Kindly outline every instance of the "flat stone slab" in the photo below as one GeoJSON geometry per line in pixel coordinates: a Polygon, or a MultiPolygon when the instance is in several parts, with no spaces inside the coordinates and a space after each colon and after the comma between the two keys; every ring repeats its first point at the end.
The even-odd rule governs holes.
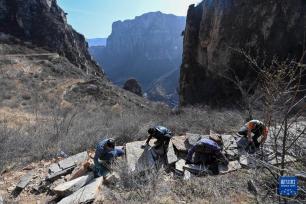
{"type": "Polygon", "coordinates": [[[59,167],[58,163],[54,163],[50,165],[48,171],[49,174],[52,174],[63,170],[59,167]]]}
{"type": "Polygon", "coordinates": [[[152,147],[147,146],[146,148],[142,149],[141,147],[144,143],[145,145],[145,141],[137,141],[135,142],[127,143],[126,146],[126,156],[128,168],[128,170],[132,172],[135,171],[142,171],[150,169],[155,166],[155,162],[152,153],[152,147]]]}
{"type": "Polygon", "coordinates": [[[234,171],[238,170],[242,168],[239,162],[240,161],[231,161],[227,166],[223,165],[219,165],[219,170],[220,174],[224,174],[234,171]]]}
{"type": "Polygon", "coordinates": [[[24,189],[29,183],[32,179],[34,175],[35,174],[31,171],[32,172],[28,172],[25,176],[21,177],[21,178],[17,185],[16,184],[16,189],[24,189]]]}
{"type": "Polygon", "coordinates": [[[58,204],[72,204],[89,203],[95,200],[102,188],[103,177],[99,177],[87,185],[83,187],[69,196],[62,199],[58,204]]]}
{"type": "Polygon", "coordinates": [[[54,163],[49,166],[48,172],[49,174],[46,179],[51,181],[56,179],[62,176],[72,172],[72,170],[80,164],[84,162],[89,159],[89,157],[86,151],[85,151],[69,157],[58,162],[59,163],[54,163]]]}
{"type": "Polygon", "coordinates": [[[236,140],[234,136],[230,135],[221,135],[223,141],[224,149],[227,150],[237,149],[238,148],[236,140]]]}
{"type": "Polygon", "coordinates": [[[69,195],[75,192],[84,186],[92,180],[94,179],[94,173],[92,172],[88,173],[88,174],[75,179],[61,184],[57,186],[52,190],[59,195],[69,195]]]}
{"type": "Polygon", "coordinates": [[[186,162],[184,159],[181,159],[175,163],[175,170],[179,173],[183,173],[184,172],[184,168],[183,168],[186,162]]]}
{"type": "Polygon", "coordinates": [[[63,170],[69,168],[73,166],[76,166],[81,163],[85,161],[89,158],[87,152],[85,151],[80,153],[67,158],[58,162],[59,167],[63,170]]]}
{"type": "Polygon", "coordinates": [[[186,141],[187,137],[185,136],[176,136],[172,137],[172,142],[174,146],[178,151],[183,152],[187,152],[188,150],[188,148],[186,144],[187,143],[186,141]]]}
{"type": "Polygon", "coordinates": [[[52,174],[49,174],[46,178],[46,180],[51,181],[53,181],[61,177],[62,176],[64,176],[72,172],[75,167],[76,166],[72,166],[72,167],[66,169],[52,174]]]}
{"type": "Polygon", "coordinates": [[[175,153],[172,141],[170,140],[168,147],[167,154],[166,153],[167,158],[167,162],[168,164],[172,164],[176,162],[178,159],[178,158],[175,153]]]}
{"type": "Polygon", "coordinates": [[[255,168],[256,166],[256,160],[250,156],[249,156],[246,154],[242,154],[241,156],[240,154],[239,163],[243,166],[251,168],[255,168]]]}
{"type": "Polygon", "coordinates": [[[186,137],[189,145],[192,146],[193,146],[201,139],[201,135],[199,134],[186,133],[186,137]]]}

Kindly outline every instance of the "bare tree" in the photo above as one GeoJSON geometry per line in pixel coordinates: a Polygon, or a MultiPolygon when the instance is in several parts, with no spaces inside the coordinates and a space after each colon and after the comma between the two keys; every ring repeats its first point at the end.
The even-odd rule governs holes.
{"type": "MultiPolygon", "coordinates": [[[[306,124],[303,118],[305,115],[306,105],[305,86],[302,82],[302,79],[305,78],[305,66],[302,59],[298,62],[290,60],[280,62],[275,57],[268,66],[259,66],[251,57],[247,56],[248,61],[253,65],[257,67],[258,79],[258,87],[262,95],[260,99],[263,109],[265,123],[270,127],[269,140],[266,149],[272,150],[272,159],[276,161],[275,163],[281,165],[278,167],[273,167],[270,163],[263,161],[260,162],[261,166],[267,170],[275,179],[277,185],[278,178],[286,174],[291,175],[296,175],[299,171],[296,164],[292,163],[287,165],[289,156],[295,157],[297,161],[301,161],[305,156],[305,152],[300,153],[295,150],[305,149],[305,139],[306,124]]],[[[287,203],[287,198],[281,198],[279,195],[279,202],[287,203]]],[[[295,197],[296,201],[300,201],[300,197],[295,197]]],[[[301,189],[305,194],[305,186],[301,189]]]]}

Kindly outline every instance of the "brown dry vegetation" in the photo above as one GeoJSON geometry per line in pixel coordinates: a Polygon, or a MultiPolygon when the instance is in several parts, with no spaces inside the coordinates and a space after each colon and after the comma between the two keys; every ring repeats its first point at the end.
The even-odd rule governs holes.
{"type": "Polygon", "coordinates": [[[7,126],[4,120],[0,125],[0,163],[3,164],[0,168],[4,168],[7,163],[14,162],[28,162],[34,160],[38,160],[52,157],[61,151],[71,154],[93,148],[98,141],[106,137],[112,137],[116,139],[118,144],[121,145],[127,142],[143,139],[147,136],[147,130],[150,126],[160,124],[169,127],[177,134],[181,134],[187,131],[197,133],[209,133],[210,129],[220,132],[235,132],[244,121],[238,111],[223,111],[223,112],[194,108],[188,108],[184,109],[178,113],[166,109],[162,106],[156,105],[155,112],[136,109],[117,110],[117,108],[105,107],[95,107],[88,105],[85,107],[77,108],[67,112],[63,112],[60,108],[56,108],[49,113],[47,118],[34,118],[34,124],[27,122],[13,129],[7,126]]]}
{"type": "Polygon", "coordinates": [[[172,173],[168,173],[162,167],[158,170],[140,174],[126,174],[124,166],[120,165],[120,168],[116,168],[116,171],[120,173],[121,179],[118,185],[114,186],[109,186],[105,194],[105,203],[158,203],[162,204],[187,203],[256,203],[254,196],[248,192],[247,185],[247,180],[251,178],[247,170],[243,170],[224,175],[217,176],[193,177],[189,180],[184,180],[180,177],[176,176],[172,173]]]}

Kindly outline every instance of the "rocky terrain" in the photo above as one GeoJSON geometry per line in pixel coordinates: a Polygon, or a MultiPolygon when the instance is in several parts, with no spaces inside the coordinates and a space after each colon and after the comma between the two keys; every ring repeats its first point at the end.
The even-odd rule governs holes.
{"type": "MultiPolygon", "coordinates": [[[[293,199],[300,204],[306,201],[305,150],[305,120],[303,107],[291,118],[285,121],[281,118],[283,110],[273,110],[268,140],[261,149],[251,156],[245,148],[238,148],[240,138],[236,133],[245,121],[240,111],[233,110],[188,107],[172,110],[161,103],[154,103],[133,93],[140,93],[140,88],[134,80],[126,85],[129,91],[119,88],[108,81],[99,67],[91,59],[87,51],[87,44],[84,37],[76,32],[67,24],[65,14],[56,4],[56,0],[31,0],[27,1],[15,0],[0,0],[0,158],[0,203],[176,203],[273,203],[290,199],[281,198],[276,194],[279,175],[297,176],[299,180],[298,194],[293,199]],[[185,165],[186,151],[200,139],[210,137],[219,133],[222,137],[224,144],[223,151],[231,161],[229,167],[219,166],[220,175],[214,176],[204,165],[185,165]],[[93,179],[92,160],[97,142],[110,137],[114,138],[117,145],[125,150],[125,156],[111,167],[114,173],[109,177],[93,179]],[[174,134],[165,157],[159,158],[153,148],[154,140],[146,149],[140,148],[147,136],[147,130],[156,125],[167,126],[174,134]],[[284,161],[283,166],[278,166],[284,161]]],[[[199,24],[204,14],[203,9],[217,8],[216,13],[222,6],[227,12],[231,5],[249,7],[242,1],[233,4],[223,1],[205,1],[197,7],[190,6],[184,46],[197,45],[199,24]]],[[[190,102],[181,101],[183,105],[195,103],[195,95],[201,96],[203,86],[192,76],[203,76],[188,65],[196,73],[183,71],[181,85],[185,83],[191,89],[190,102]]],[[[300,18],[301,9],[298,5],[281,2],[286,10],[276,10],[288,14],[291,18],[289,30],[280,36],[289,34],[299,37],[300,33],[292,31],[300,18]],[[296,5],[296,16],[289,15],[296,5]]],[[[158,88],[150,89],[158,95],[168,93],[164,85],[174,80],[178,74],[174,68],[152,83],[158,88]]],[[[269,9],[273,2],[263,3],[258,1],[254,6],[265,15],[269,15],[268,11],[257,5],[265,4],[269,9]]],[[[168,49],[159,50],[152,47],[152,54],[157,60],[161,57],[160,53],[171,53],[168,49]]],[[[196,64],[193,57],[198,55],[187,55],[185,48],[184,62],[189,59],[196,64]]],[[[256,118],[264,118],[265,112],[258,110],[254,112],[256,118]]],[[[131,21],[114,23],[119,28],[125,24],[130,25],[131,21]]],[[[225,102],[231,100],[234,95],[222,95],[225,102]]],[[[295,46],[298,41],[293,41],[292,45],[295,51],[300,48],[295,46]]],[[[195,54],[198,50],[191,47],[190,53],[195,54]]],[[[153,26],[153,33],[162,32],[153,26]]],[[[218,31],[211,39],[215,39],[220,35],[218,31]]],[[[167,100],[171,100],[172,94],[167,94],[167,100]]],[[[216,20],[223,16],[217,13],[216,20]]],[[[279,18],[286,23],[288,19],[279,18]]],[[[272,36],[266,35],[274,42],[272,36]]],[[[217,101],[212,97],[206,99],[217,101]]],[[[251,26],[253,32],[258,31],[251,26]]],[[[252,20],[243,18],[246,22],[252,20]]],[[[185,87],[181,86],[184,93],[185,87]]],[[[214,52],[212,58],[216,57],[214,52]]]]}
{"type": "MultiPolygon", "coordinates": [[[[88,51],[84,36],[77,33],[67,24],[64,12],[56,5],[56,1],[10,1],[0,0],[0,87],[0,132],[1,166],[17,160],[22,162],[37,156],[47,157],[54,153],[50,145],[59,145],[63,140],[62,136],[67,136],[74,119],[78,118],[77,121],[85,120],[87,114],[94,111],[106,114],[105,110],[118,115],[124,110],[130,112],[134,110],[148,112],[155,110],[156,106],[147,100],[113,85],[105,78],[102,70],[92,61],[88,51]],[[13,143],[17,145],[15,138],[21,144],[27,144],[22,150],[13,148],[13,143]],[[44,142],[36,144],[37,139],[44,142]],[[41,148],[44,144],[50,148],[41,148]],[[35,154],[29,153],[34,150],[35,154]],[[39,136],[35,140],[35,135],[39,136]]],[[[91,134],[99,137],[98,130],[91,129],[91,134]]],[[[76,134],[71,132],[75,139],[76,134]]],[[[88,131],[84,135],[88,136],[88,131]]]]}
{"type": "MultiPolygon", "coordinates": [[[[126,154],[109,167],[111,171],[107,176],[94,179],[92,159],[95,151],[90,150],[69,156],[62,152],[60,156],[51,160],[43,160],[39,162],[29,164],[14,172],[4,169],[0,176],[0,197],[6,201],[11,201],[55,203],[128,203],[156,202],[163,203],[187,202],[188,203],[217,202],[226,201],[232,203],[270,203],[274,202],[272,197],[267,197],[263,194],[265,186],[257,185],[254,180],[264,179],[262,173],[256,173],[256,169],[263,167],[277,169],[280,162],[280,155],[271,151],[272,140],[268,141],[262,152],[251,154],[244,150],[246,138],[241,138],[236,134],[221,134],[224,145],[223,152],[230,161],[228,165],[218,164],[219,175],[213,175],[208,166],[202,165],[186,164],[185,160],[188,149],[202,138],[213,138],[217,133],[210,131],[209,135],[187,133],[173,137],[170,141],[167,152],[163,158],[157,155],[153,139],[146,148],[140,148],[146,141],[133,141],[119,147],[126,154]],[[211,192],[215,193],[219,191],[220,195],[211,196],[211,192]],[[204,184],[208,188],[197,186],[204,184]],[[149,191],[155,192],[148,195],[149,191]],[[222,182],[223,186],[216,182],[222,182]],[[222,190],[217,188],[222,186],[222,190]],[[202,181],[207,183],[199,183],[202,181]]],[[[299,177],[301,187],[306,175],[299,173],[302,169],[295,168],[298,163],[296,158],[288,155],[285,159],[290,173],[299,177]]],[[[295,124],[290,131],[301,132],[305,127],[305,122],[295,124]]]]}
{"type": "Polygon", "coordinates": [[[94,61],[91,60],[91,56],[87,50],[88,48],[84,36],[76,32],[67,22],[66,13],[57,5],[56,0],[31,0],[27,1],[17,0],[0,0],[0,32],[11,35],[18,38],[23,41],[27,41],[37,46],[42,47],[50,52],[55,52],[67,58],[71,63],[87,72],[97,75],[102,75],[103,73],[99,68],[94,61]]]}
{"type": "MultiPolygon", "coordinates": [[[[176,92],[160,92],[152,94],[149,90],[154,89],[155,80],[179,69],[181,63],[182,49],[182,38],[181,34],[185,25],[185,17],[180,17],[159,12],[153,12],[139,16],[132,20],[119,21],[113,23],[111,35],[107,38],[107,44],[105,48],[100,46],[90,48],[90,52],[99,64],[102,65],[110,80],[119,85],[122,86],[125,81],[131,77],[135,78],[140,84],[144,91],[151,95],[151,99],[157,99],[161,98],[167,101],[167,95],[172,94],[176,95],[176,92]],[[164,94],[157,96],[157,94],[164,94]]],[[[165,84],[159,82],[159,86],[165,86],[164,90],[171,91],[176,90],[178,86],[178,78],[165,84]]]]}
{"type": "Polygon", "coordinates": [[[222,0],[208,1],[204,0],[198,6],[191,5],[188,11],[186,27],[184,34],[184,48],[180,79],[180,101],[181,105],[194,104],[203,104],[217,106],[231,106],[236,104],[241,97],[240,93],[236,86],[227,79],[237,76],[242,81],[246,82],[246,88],[252,81],[257,80],[255,71],[243,55],[235,50],[242,49],[258,62],[261,65],[263,61],[270,62],[273,56],[280,60],[289,59],[299,60],[303,54],[303,50],[305,50],[305,16],[306,2],[302,0],[294,0],[289,2],[276,0],[268,1],[252,1],[240,0],[236,1],[230,0],[226,1],[222,0]]]}

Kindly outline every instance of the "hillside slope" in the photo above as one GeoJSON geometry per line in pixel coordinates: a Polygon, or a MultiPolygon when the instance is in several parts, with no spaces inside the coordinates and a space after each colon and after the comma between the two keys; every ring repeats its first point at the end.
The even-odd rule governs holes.
{"type": "Polygon", "coordinates": [[[66,13],[57,5],[56,0],[29,0],[25,1],[21,0],[0,0],[0,32],[11,35],[20,39],[23,41],[27,41],[33,43],[33,45],[39,46],[51,52],[55,52],[65,57],[76,66],[81,68],[87,72],[97,75],[102,75],[102,72],[93,60],[92,62],[84,36],[76,32],[67,22],[66,13]]]}

